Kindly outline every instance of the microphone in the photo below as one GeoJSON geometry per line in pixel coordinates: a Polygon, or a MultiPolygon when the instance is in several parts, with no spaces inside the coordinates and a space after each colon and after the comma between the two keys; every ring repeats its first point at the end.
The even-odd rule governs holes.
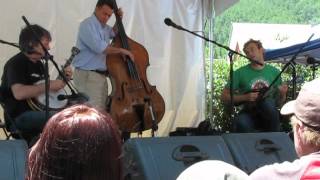
{"type": "Polygon", "coordinates": [[[61,94],[57,96],[57,99],[60,101],[67,99],[70,100],[78,100],[85,101],[89,101],[89,97],[85,94],[80,92],[77,94],[65,95],[61,94]]]}
{"type": "Polygon", "coordinates": [[[165,24],[169,26],[171,26],[177,29],[181,30],[185,29],[183,27],[176,24],[169,18],[165,18],[164,21],[165,24]]]}
{"type": "Polygon", "coordinates": [[[308,57],[306,60],[307,64],[313,64],[320,63],[320,60],[318,60],[312,57],[308,57]]]}

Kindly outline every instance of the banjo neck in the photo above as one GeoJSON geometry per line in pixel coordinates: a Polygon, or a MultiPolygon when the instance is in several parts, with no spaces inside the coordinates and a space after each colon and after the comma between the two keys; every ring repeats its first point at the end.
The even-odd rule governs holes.
{"type": "MultiPolygon", "coordinates": [[[[70,56],[66,61],[64,65],[62,66],[62,70],[69,66],[72,62],[75,56],[80,53],[80,50],[76,47],[72,47],[71,51],[71,55],[70,56]]],[[[62,79],[62,78],[59,74],[58,77],[55,79],[62,79]]]]}

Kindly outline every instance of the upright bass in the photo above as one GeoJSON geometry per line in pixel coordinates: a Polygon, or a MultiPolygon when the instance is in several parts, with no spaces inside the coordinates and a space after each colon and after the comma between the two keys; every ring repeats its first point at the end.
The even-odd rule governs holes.
{"type": "MultiPolygon", "coordinates": [[[[112,43],[112,46],[129,50],[134,56],[134,61],[130,60],[129,57],[125,57],[120,55],[108,55],[106,62],[107,65],[112,86],[112,92],[108,98],[107,111],[111,114],[112,118],[116,121],[121,131],[126,132],[141,132],[150,129],[156,130],[157,124],[161,121],[165,111],[165,104],[163,98],[157,90],[155,86],[151,86],[147,80],[146,71],[147,66],[149,66],[148,51],[140,44],[127,37],[122,21],[118,14],[115,13],[116,17],[118,32],[112,43]]],[[[118,12],[118,8],[115,0],[113,0],[113,8],[114,12],[118,12]]]]}

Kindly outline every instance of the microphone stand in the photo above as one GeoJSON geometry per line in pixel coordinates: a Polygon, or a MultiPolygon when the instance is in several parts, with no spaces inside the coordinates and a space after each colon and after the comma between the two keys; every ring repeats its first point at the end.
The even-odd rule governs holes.
{"type": "Polygon", "coordinates": [[[69,83],[63,72],[61,71],[57,63],[54,61],[53,56],[50,56],[49,61],[50,59],[52,63],[57,70],[59,75],[69,88],[71,92],[72,95],[76,95],[76,93],[69,83]]]}
{"type": "Polygon", "coordinates": [[[260,65],[264,65],[262,63],[256,60],[250,58],[238,52],[233,50],[228,47],[217,42],[209,39],[204,36],[202,36],[183,27],[175,24],[168,18],[166,18],[164,22],[165,22],[166,25],[171,26],[179,30],[185,31],[203,39],[208,42],[212,43],[230,52],[227,54],[229,55],[230,63],[230,103],[231,108],[230,117],[231,122],[234,123],[234,102],[233,85],[233,62],[232,57],[235,53],[236,54],[247,59],[252,62],[260,65]]]}
{"type": "Polygon", "coordinates": [[[153,106],[152,102],[150,98],[145,98],[145,100],[144,100],[147,104],[148,108],[150,112],[152,122],[150,123],[152,123],[151,134],[152,137],[155,137],[155,133],[158,129],[158,126],[156,122],[156,117],[153,110],[153,106]]]}
{"type": "Polygon", "coordinates": [[[312,78],[315,79],[315,75],[316,67],[320,66],[319,65],[319,61],[314,59],[313,57],[307,57],[306,61],[308,65],[309,64],[313,66],[311,66],[312,72],[312,78]]]}
{"type": "Polygon", "coordinates": [[[0,43],[5,44],[19,48],[20,48],[18,44],[5,41],[0,39],[0,43]]]}
{"type": "Polygon", "coordinates": [[[229,87],[230,93],[230,109],[231,107],[230,111],[229,118],[232,124],[232,131],[234,131],[234,126],[235,128],[234,123],[235,125],[234,118],[234,101],[233,84],[233,57],[234,53],[230,51],[229,50],[228,57],[229,55],[230,67],[229,73],[230,81],[229,87]]]}
{"type": "Polygon", "coordinates": [[[45,118],[48,119],[49,117],[49,83],[49,75],[48,71],[49,67],[48,62],[48,58],[49,60],[51,56],[48,51],[44,46],[41,41],[39,37],[33,29],[33,28],[30,27],[30,23],[28,21],[25,16],[22,16],[22,18],[25,23],[31,30],[35,39],[36,39],[41,46],[44,52],[45,52],[45,56],[43,58],[45,61],[44,71],[45,85],[45,118]]]}
{"type": "Polygon", "coordinates": [[[314,80],[315,78],[315,76],[316,66],[314,62],[312,65],[312,76],[314,80]]]}
{"type": "Polygon", "coordinates": [[[294,62],[290,63],[290,65],[292,69],[292,89],[293,93],[292,94],[292,98],[295,99],[296,97],[296,79],[297,77],[296,72],[296,68],[295,64],[297,64],[293,61],[294,62]]]}
{"type": "MultiPolygon", "coordinates": [[[[273,87],[277,80],[281,77],[282,73],[286,70],[289,65],[294,66],[295,64],[295,60],[299,53],[300,54],[304,48],[314,35],[313,33],[304,44],[304,45],[299,48],[298,50],[292,57],[285,65],[280,72],[267,88],[260,94],[258,95],[261,96],[256,99],[261,100],[263,99],[265,94],[270,91],[271,87],[273,87]]],[[[294,70],[293,85],[296,86],[296,72],[294,67],[293,72],[294,70]]],[[[293,95],[295,96],[295,92],[293,92],[293,95]]],[[[296,88],[297,87],[292,88],[295,90],[296,88]]]]}

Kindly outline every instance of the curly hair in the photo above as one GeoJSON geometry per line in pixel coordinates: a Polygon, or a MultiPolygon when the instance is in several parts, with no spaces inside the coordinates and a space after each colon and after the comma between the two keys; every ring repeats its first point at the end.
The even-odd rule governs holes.
{"type": "Polygon", "coordinates": [[[243,51],[245,51],[245,50],[249,44],[253,43],[256,44],[259,49],[262,48],[263,48],[262,43],[260,40],[257,40],[251,39],[249,40],[245,43],[243,47],[243,51]]]}

